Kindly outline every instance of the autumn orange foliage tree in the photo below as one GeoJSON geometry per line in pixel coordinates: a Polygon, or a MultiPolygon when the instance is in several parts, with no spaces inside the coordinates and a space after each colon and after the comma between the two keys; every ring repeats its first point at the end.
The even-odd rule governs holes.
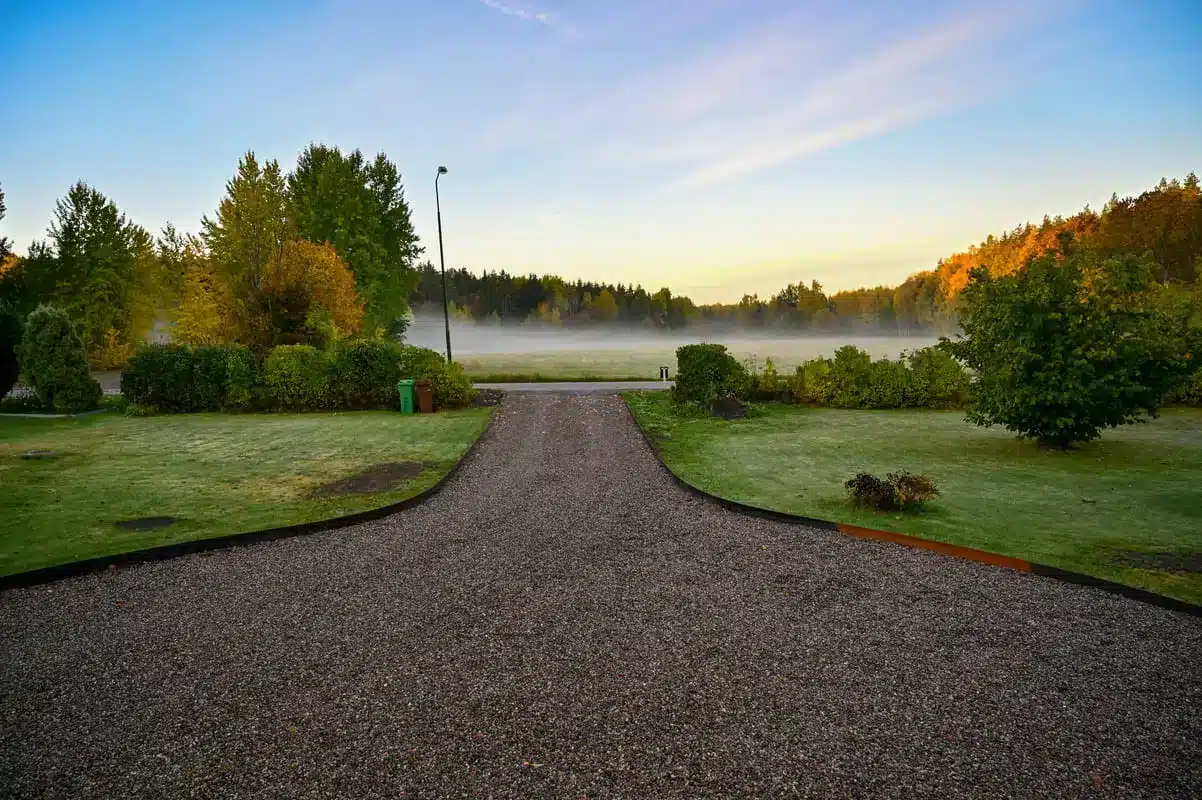
{"type": "Polygon", "coordinates": [[[311,325],[312,312],[323,312],[340,336],[358,332],[365,311],[357,293],[353,274],[329,244],[316,244],[301,239],[284,242],[280,257],[264,273],[256,306],[260,313],[259,330],[271,330],[275,344],[318,343],[323,334],[311,325]]]}

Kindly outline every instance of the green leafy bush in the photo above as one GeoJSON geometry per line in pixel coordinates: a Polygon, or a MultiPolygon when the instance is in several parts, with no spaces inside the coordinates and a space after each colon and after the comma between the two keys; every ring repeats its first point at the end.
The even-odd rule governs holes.
{"type": "Polygon", "coordinates": [[[962,407],[966,400],[971,379],[963,366],[950,355],[937,347],[927,347],[903,355],[903,359],[907,362],[911,375],[906,401],[907,406],[923,408],[947,409],[962,407]]]}
{"type": "Polygon", "coordinates": [[[869,473],[859,473],[845,483],[845,487],[850,493],[853,501],[857,506],[871,508],[878,510],[912,510],[922,507],[927,501],[938,495],[938,489],[932,480],[924,475],[914,475],[905,471],[890,473],[883,479],[869,473]]]}
{"type": "Polygon", "coordinates": [[[790,380],[789,391],[792,402],[822,405],[829,404],[831,389],[829,378],[831,367],[830,359],[820,357],[800,364],[790,380]]]}
{"type": "Polygon", "coordinates": [[[1165,401],[1168,404],[1195,406],[1202,406],[1202,370],[1194,373],[1192,379],[1179,385],[1167,394],[1165,401]]]}
{"type": "Polygon", "coordinates": [[[1199,367],[1192,355],[1202,351],[1202,331],[1189,325],[1193,309],[1185,302],[1173,302],[1174,289],[1155,284],[1158,266],[1150,255],[1107,257],[1075,245],[1067,235],[1061,242],[1062,257],[1053,252],[1031,260],[1015,274],[994,277],[981,267],[970,273],[970,281],[960,297],[962,335],[939,346],[974,372],[969,395],[969,420],[983,426],[999,425],[1048,446],[1062,447],[1099,438],[1105,428],[1131,423],[1156,414],[1166,395],[1191,377],[1199,367]]]}
{"type": "Polygon", "coordinates": [[[676,351],[677,359],[677,373],[671,396],[676,403],[689,403],[708,408],[716,398],[732,395],[740,399],[748,399],[752,389],[751,379],[747,369],[734,358],[722,344],[691,344],[679,347],[676,351]]]}
{"type": "Polygon", "coordinates": [[[868,385],[864,397],[864,408],[891,409],[900,408],[907,404],[911,381],[911,374],[905,362],[882,358],[871,363],[868,378],[868,385]]]}
{"type": "Polygon", "coordinates": [[[8,394],[16,384],[19,376],[19,364],[17,354],[22,339],[23,325],[16,311],[6,303],[0,303],[0,399],[8,394]]]}
{"type": "Polygon", "coordinates": [[[310,345],[280,345],[271,350],[264,364],[264,382],[267,395],[272,404],[283,409],[298,410],[320,409],[328,404],[329,368],[329,359],[326,353],[310,345]]]}
{"type": "Polygon", "coordinates": [[[400,345],[392,341],[364,339],[340,342],[336,348],[331,368],[331,378],[330,387],[332,402],[340,408],[371,409],[396,409],[399,403],[396,385],[401,376],[404,354],[400,345]]]}
{"type": "Polygon", "coordinates": [[[447,364],[442,355],[435,351],[427,348],[402,345],[400,349],[400,378],[419,380],[426,379],[432,382],[434,409],[455,408],[469,405],[475,400],[477,391],[460,364],[447,364]]]}
{"type": "Polygon", "coordinates": [[[451,363],[444,368],[443,372],[436,376],[431,378],[432,383],[434,407],[438,409],[447,408],[459,408],[471,405],[477,397],[477,390],[461,365],[457,363],[451,363]]]}
{"type": "Polygon", "coordinates": [[[204,346],[193,347],[180,344],[145,343],[139,346],[122,371],[121,382],[122,393],[127,403],[152,408],[160,412],[180,413],[250,407],[257,372],[255,359],[249,349],[242,345],[204,346]]]}
{"type": "Polygon", "coordinates": [[[129,404],[152,407],[164,412],[189,412],[197,409],[192,349],[186,345],[145,343],[139,346],[122,371],[121,378],[121,391],[129,404]]]}
{"type": "Polygon", "coordinates": [[[787,390],[787,382],[781,378],[772,359],[766,358],[763,370],[755,378],[754,384],[753,399],[766,402],[780,399],[787,390]]]}
{"type": "Polygon", "coordinates": [[[226,358],[224,408],[232,410],[243,410],[252,408],[255,403],[255,393],[259,383],[259,373],[257,360],[251,350],[244,345],[235,344],[226,346],[225,351],[226,358]]]}
{"type": "Polygon", "coordinates": [[[827,376],[829,404],[839,408],[862,408],[868,405],[871,388],[872,370],[872,359],[868,353],[853,345],[845,345],[836,351],[827,376]]]}
{"type": "Polygon", "coordinates": [[[66,312],[43,304],[29,315],[18,355],[22,370],[40,405],[61,413],[74,413],[97,408],[102,392],[100,384],[91,378],[84,345],[66,312]]]}
{"type": "Polygon", "coordinates": [[[146,417],[153,416],[158,413],[158,409],[154,406],[135,403],[128,403],[125,407],[123,412],[125,416],[132,417],[146,417]]]}

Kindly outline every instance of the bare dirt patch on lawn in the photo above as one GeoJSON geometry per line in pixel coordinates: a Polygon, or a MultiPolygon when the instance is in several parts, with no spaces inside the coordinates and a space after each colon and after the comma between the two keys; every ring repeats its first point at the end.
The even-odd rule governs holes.
{"type": "Polygon", "coordinates": [[[360,494],[370,494],[388,491],[395,488],[404,482],[420,475],[427,465],[417,462],[387,462],[372,466],[354,475],[318,486],[312,491],[311,496],[316,499],[321,499],[360,494]]]}

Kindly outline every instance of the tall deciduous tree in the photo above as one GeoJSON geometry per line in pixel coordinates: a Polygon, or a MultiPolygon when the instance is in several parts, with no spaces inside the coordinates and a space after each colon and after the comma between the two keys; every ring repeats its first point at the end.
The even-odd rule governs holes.
{"type": "Polygon", "coordinates": [[[32,302],[52,303],[66,311],[74,322],[89,353],[97,352],[106,343],[121,351],[140,340],[153,324],[158,282],[152,239],[143,229],[129,221],[111,200],[85,183],[79,181],[56,205],[54,217],[48,229],[48,243],[36,243],[19,266],[25,297],[32,302]]]}
{"type": "Polygon", "coordinates": [[[260,165],[253,152],[249,152],[240,160],[236,175],[226,184],[226,195],[220,202],[215,218],[203,218],[201,237],[215,270],[229,290],[234,303],[234,314],[243,327],[249,328],[257,311],[253,308],[268,273],[279,269],[285,242],[293,237],[294,227],[289,221],[286,185],[278,163],[273,160],[260,165]]]}
{"type": "Polygon", "coordinates": [[[423,250],[414,231],[399,172],[394,164],[382,153],[369,163],[358,149],[346,154],[337,148],[313,144],[301,154],[295,171],[288,176],[289,208],[299,236],[313,242],[330,244],[352,271],[359,296],[365,305],[367,327],[383,327],[392,334],[403,328],[408,309],[408,297],[419,281],[413,264],[423,250]]]}

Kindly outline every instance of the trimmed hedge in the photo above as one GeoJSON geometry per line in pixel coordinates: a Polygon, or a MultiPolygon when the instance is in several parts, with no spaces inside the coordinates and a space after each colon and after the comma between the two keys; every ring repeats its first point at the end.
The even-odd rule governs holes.
{"type": "Polygon", "coordinates": [[[224,405],[227,410],[246,410],[253,407],[258,386],[259,376],[258,364],[251,350],[244,345],[226,345],[225,398],[224,405]]]}
{"type": "Polygon", "coordinates": [[[395,409],[400,405],[396,384],[401,377],[402,347],[394,342],[379,340],[353,340],[339,343],[330,366],[330,385],[331,403],[339,408],[356,409],[395,409]]]}
{"type": "Polygon", "coordinates": [[[121,374],[121,390],[127,403],[148,410],[177,413],[252,408],[258,376],[257,364],[249,349],[241,345],[191,347],[186,345],[146,343],[138,347],[121,374]]]}
{"type": "Polygon", "coordinates": [[[103,394],[99,383],[91,377],[85,347],[66,311],[42,304],[28,316],[20,348],[17,355],[21,368],[40,407],[60,413],[74,413],[96,409],[103,394]]]}
{"type": "Polygon", "coordinates": [[[349,410],[396,409],[399,405],[397,383],[401,378],[428,379],[433,384],[435,408],[453,408],[472,404],[477,392],[459,364],[448,365],[437,352],[384,340],[365,339],[344,341],[325,351],[306,345],[282,345],[270,350],[261,368],[252,352],[242,345],[192,347],[174,344],[145,344],[139,348],[123,370],[121,385],[127,404],[146,413],[262,409],[311,410],[330,409],[349,410]]]}
{"type": "Polygon", "coordinates": [[[326,353],[310,345],[280,345],[271,350],[264,364],[264,382],[267,397],[275,407],[292,410],[301,410],[325,408],[329,405],[330,359],[326,353]]]}
{"type": "Polygon", "coordinates": [[[724,397],[733,396],[743,400],[749,399],[755,385],[747,369],[730,354],[725,346],[718,344],[688,344],[676,349],[677,369],[675,383],[672,389],[672,398],[677,404],[688,403],[709,409],[714,400],[724,397]]]}

